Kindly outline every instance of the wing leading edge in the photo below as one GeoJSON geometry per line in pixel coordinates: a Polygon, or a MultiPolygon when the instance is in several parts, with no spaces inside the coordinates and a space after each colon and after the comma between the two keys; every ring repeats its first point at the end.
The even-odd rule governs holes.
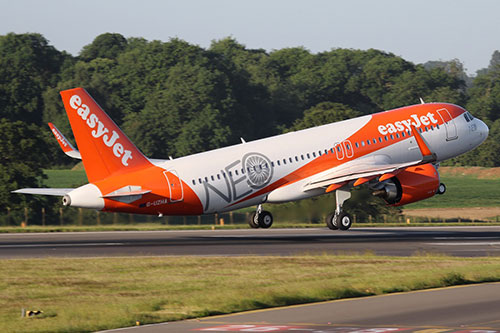
{"type": "Polygon", "coordinates": [[[380,176],[379,181],[387,180],[393,177],[402,170],[408,167],[422,164],[431,163],[436,161],[436,154],[432,152],[416,128],[412,125],[412,133],[417,143],[419,149],[422,155],[421,159],[404,163],[394,164],[390,163],[391,159],[388,155],[374,155],[365,157],[343,164],[340,168],[336,167],[331,172],[327,172],[312,180],[304,186],[303,191],[308,191],[320,188],[324,188],[327,193],[337,189],[345,185],[350,181],[354,181],[353,186],[357,186],[380,176]]]}

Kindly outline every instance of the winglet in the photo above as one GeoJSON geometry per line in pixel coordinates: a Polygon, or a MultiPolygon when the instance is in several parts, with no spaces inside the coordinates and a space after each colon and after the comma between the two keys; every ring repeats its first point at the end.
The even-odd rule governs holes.
{"type": "Polygon", "coordinates": [[[437,157],[435,153],[431,152],[431,151],[425,142],[423,138],[415,127],[416,126],[411,126],[413,135],[415,138],[418,146],[422,155],[422,162],[427,163],[433,162],[437,160],[437,157]]]}
{"type": "Polygon", "coordinates": [[[49,122],[48,124],[51,130],[58,142],[61,148],[65,154],[73,158],[80,159],[81,159],[81,156],[79,151],[75,149],[62,133],[58,130],[56,126],[49,122]]]}

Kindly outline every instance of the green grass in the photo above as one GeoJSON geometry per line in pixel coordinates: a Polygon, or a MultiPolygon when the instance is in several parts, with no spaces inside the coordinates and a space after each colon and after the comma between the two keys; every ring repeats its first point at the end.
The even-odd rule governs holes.
{"type": "Polygon", "coordinates": [[[337,256],[330,255],[282,257],[155,257],[134,258],[66,259],[61,258],[0,260],[0,332],[85,332],[134,325],[137,320],[144,324],[301,303],[380,294],[470,283],[500,280],[500,257],[476,258],[455,258],[436,255],[423,255],[411,257],[381,257],[367,255],[337,256]],[[45,311],[42,316],[31,318],[20,318],[21,308],[45,311]]]}
{"type": "Polygon", "coordinates": [[[437,195],[431,198],[405,206],[406,209],[429,208],[469,207],[485,207],[500,206],[500,179],[481,179],[471,176],[442,176],[441,181],[447,185],[447,192],[443,195],[437,195]]]}
{"type": "Polygon", "coordinates": [[[87,177],[84,170],[49,170],[45,169],[44,172],[48,178],[44,182],[47,187],[60,188],[66,188],[77,187],[84,184],[88,182],[87,177]]]}

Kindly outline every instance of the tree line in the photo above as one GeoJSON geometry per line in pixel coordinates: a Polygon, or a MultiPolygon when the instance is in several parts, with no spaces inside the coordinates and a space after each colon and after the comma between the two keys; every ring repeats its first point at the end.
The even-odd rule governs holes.
{"type": "Polygon", "coordinates": [[[427,102],[450,102],[466,107],[472,114],[486,121],[490,128],[490,137],[480,148],[447,163],[458,165],[500,166],[500,51],[495,51],[488,67],[479,71],[474,78],[468,77],[459,61],[434,61],[423,64],[415,64],[393,54],[378,50],[335,49],[314,54],[302,47],[286,48],[269,52],[262,49],[249,49],[233,38],[214,40],[207,49],[176,38],[165,42],[126,37],[115,33],[100,34],[76,56],[58,50],[39,34],[9,34],[0,36],[0,157],[0,207],[19,207],[26,200],[43,200],[10,195],[9,191],[17,188],[40,186],[43,181],[42,169],[66,166],[74,163],[61,152],[46,124],[51,121],[72,140],[71,130],[59,94],[61,90],[82,86],[95,98],[112,118],[147,156],[155,158],[178,157],[240,142],[240,137],[250,140],[417,103],[420,96],[427,102]]]}

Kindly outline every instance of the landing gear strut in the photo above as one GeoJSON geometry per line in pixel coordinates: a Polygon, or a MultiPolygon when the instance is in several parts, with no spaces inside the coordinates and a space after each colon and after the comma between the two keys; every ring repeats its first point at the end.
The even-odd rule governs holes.
{"type": "Polygon", "coordinates": [[[338,189],[335,193],[336,199],[336,211],[328,215],[326,219],[326,223],[329,229],[334,230],[340,229],[341,230],[347,230],[351,227],[352,223],[352,219],[350,215],[342,211],[342,207],[343,203],[351,197],[351,191],[338,189]]]}
{"type": "Polygon", "coordinates": [[[273,218],[271,213],[267,211],[263,211],[261,206],[260,203],[257,207],[257,208],[256,212],[252,213],[248,222],[251,228],[269,228],[272,226],[273,222],[273,218]]]}

